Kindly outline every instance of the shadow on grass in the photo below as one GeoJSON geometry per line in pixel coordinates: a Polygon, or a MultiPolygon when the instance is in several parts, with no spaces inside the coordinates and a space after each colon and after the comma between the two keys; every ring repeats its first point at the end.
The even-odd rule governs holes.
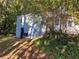
{"type": "Polygon", "coordinates": [[[7,40],[11,38],[11,40],[14,35],[11,34],[3,35],[4,34],[0,35],[0,43],[7,40]]]}
{"type": "Polygon", "coordinates": [[[11,59],[46,59],[45,53],[44,55],[42,52],[39,52],[41,51],[32,44],[30,45],[26,44],[28,45],[24,45],[20,48],[16,50],[17,51],[13,53],[8,59],[10,58],[11,59]]]}
{"type": "Polygon", "coordinates": [[[35,43],[36,47],[37,46],[43,51],[50,56],[53,55],[55,59],[78,59],[79,57],[79,35],[77,36],[72,36],[71,34],[71,36],[67,34],[58,32],[53,32],[55,33],[48,33],[48,36],[37,40],[35,43]]]}
{"type": "Polygon", "coordinates": [[[45,36],[45,38],[41,38],[35,41],[34,40],[35,45],[33,44],[29,45],[26,40],[18,40],[21,42],[17,43],[19,41],[13,38],[11,38],[0,43],[0,57],[8,54],[11,52],[12,52],[10,56],[7,58],[10,59],[53,59],[51,58],[56,59],[78,59],[79,57],[79,45],[77,45],[77,42],[79,44],[79,37],[77,36],[73,37],[63,33],[56,32],[56,33],[49,34],[51,33],[47,34],[50,35],[46,38],[45,36]],[[47,54],[44,54],[40,53],[40,50],[46,53],[47,54]],[[50,56],[46,58],[46,55],[48,56],[50,56]],[[51,57],[52,56],[54,57],[51,57]]]}
{"type": "Polygon", "coordinates": [[[0,57],[8,54],[13,51],[13,50],[18,47],[20,44],[23,43],[24,41],[21,42],[20,43],[17,43],[17,41],[20,41],[18,39],[15,39],[13,36],[12,38],[9,38],[6,40],[0,43],[0,57]],[[17,44],[16,43],[17,43],[17,44]],[[15,44],[16,44],[16,45],[15,44]]]}
{"type": "Polygon", "coordinates": [[[0,42],[0,57],[4,59],[21,59],[19,58],[24,59],[35,59],[42,58],[46,59],[45,56],[46,58],[45,54],[42,53],[38,48],[33,45],[35,44],[28,44],[32,41],[31,40],[23,39],[19,40],[14,38],[15,37],[10,37],[10,38],[6,36],[2,36],[4,37],[1,37],[2,42],[0,42]],[[4,38],[5,38],[5,39],[4,40],[4,38]]]}

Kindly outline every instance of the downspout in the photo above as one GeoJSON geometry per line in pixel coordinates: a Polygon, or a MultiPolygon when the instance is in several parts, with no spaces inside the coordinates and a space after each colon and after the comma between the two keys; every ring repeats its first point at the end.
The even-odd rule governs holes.
{"type": "Polygon", "coordinates": [[[61,27],[61,19],[59,17],[59,22],[60,28],[60,32],[62,32],[61,27]]]}

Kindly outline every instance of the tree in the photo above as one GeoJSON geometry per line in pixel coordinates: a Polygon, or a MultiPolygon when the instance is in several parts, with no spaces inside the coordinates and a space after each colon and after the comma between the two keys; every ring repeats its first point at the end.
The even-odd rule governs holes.
{"type": "MultiPolygon", "coordinates": [[[[52,22],[52,29],[54,27],[54,23],[55,19],[59,18],[54,16],[58,16],[58,12],[57,14],[58,11],[54,11],[60,8],[62,6],[65,8],[69,15],[76,15],[74,13],[77,11],[79,11],[79,6],[78,8],[79,4],[79,1],[77,0],[0,0],[1,13],[0,14],[4,16],[5,17],[1,17],[0,15],[0,18],[5,20],[3,23],[7,24],[6,23],[8,24],[10,19],[10,21],[13,20],[13,24],[15,22],[16,18],[17,15],[28,14],[26,13],[38,14],[42,16],[44,20],[44,22],[45,20],[48,27],[48,23],[52,22]],[[49,13],[50,14],[51,12],[52,16],[50,17],[49,13]]],[[[64,21],[62,17],[63,15],[60,16],[62,23],[64,21]]],[[[65,15],[64,18],[66,18],[65,15]]],[[[4,27],[6,27],[5,25],[4,27]]],[[[61,10],[62,12],[62,9],[61,10]]]]}

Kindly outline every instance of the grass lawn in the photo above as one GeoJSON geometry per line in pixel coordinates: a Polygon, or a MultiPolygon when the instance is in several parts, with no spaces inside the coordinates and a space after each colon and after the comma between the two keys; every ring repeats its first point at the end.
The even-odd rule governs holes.
{"type": "Polygon", "coordinates": [[[16,42],[15,38],[13,37],[15,36],[5,35],[7,36],[1,35],[0,38],[0,56],[7,54],[12,51],[10,50],[15,47],[13,46],[16,42]]]}
{"type": "Polygon", "coordinates": [[[49,36],[46,38],[39,38],[38,40],[34,41],[34,44],[30,44],[31,41],[29,41],[26,39],[20,39],[20,40],[15,38],[15,37],[10,35],[4,36],[0,36],[0,58],[5,59],[9,59],[7,58],[14,59],[21,59],[19,58],[24,59],[79,59],[79,37],[78,36],[73,38],[67,36],[63,34],[59,34],[61,33],[54,35],[50,34],[53,36],[49,36]]]}
{"type": "Polygon", "coordinates": [[[53,33],[53,34],[51,34],[52,35],[45,38],[41,38],[37,40],[35,43],[36,46],[37,46],[48,55],[51,57],[51,56],[54,56],[54,59],[79,59],[79,36],[72,37],[73,36],[69,37],[70,36],[63,33],[61,34],[61,33],[53,33]],[[53,34],[54,34],[54,35],[53,34]]]}
{"type": "Polygon", "coordinates": [[[47,58],[45,53],[41,52],[43,51],[41,50],[33,44],[32,45],[28,39],[23,39],[25,38],[21,39],[17,39],[13,36],[8,36],[10,35],[6,36],[1,36],[0,39],[1,40],[0,43],[0,58],[5,59],[10,59],[8,58],[13,59],[40,59],[38,58],[43,59],[43,58],[46,59],[47,58]]]}

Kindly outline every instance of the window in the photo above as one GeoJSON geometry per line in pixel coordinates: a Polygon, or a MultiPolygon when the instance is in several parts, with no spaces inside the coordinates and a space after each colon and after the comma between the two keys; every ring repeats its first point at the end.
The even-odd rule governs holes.
{"type": "Polygon", "coordinates": [[[59,20],[55,20],[55,25],[59,25],[59,20]]]}
{"type": "Polygon", "coordinates": [[[68,23],[68,27],[69,25],[71,28],[72,24],[72,21],[69,21],[68,23]]]}

